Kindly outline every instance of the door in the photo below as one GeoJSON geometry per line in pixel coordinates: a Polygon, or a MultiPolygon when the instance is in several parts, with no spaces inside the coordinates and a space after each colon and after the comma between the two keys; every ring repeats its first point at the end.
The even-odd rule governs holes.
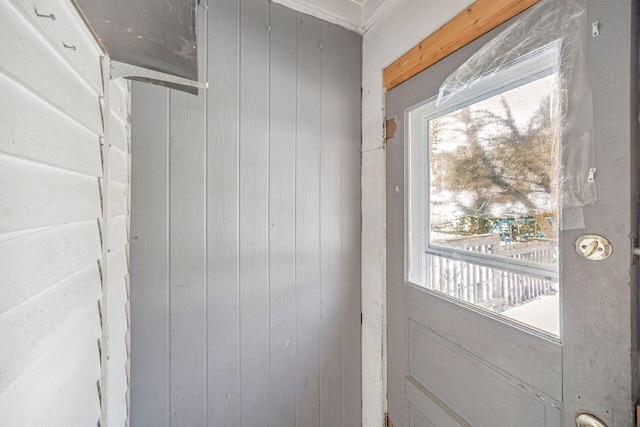
{"type": "MultiPolygon", "coordinates": [[[[387,211],[388,397],[389,417],[396,427],[499,426],[573,426],[578,418],[586,425],[633,426],[637,387],[637,324],[636,259],[631,255],[636,233],[636,129],[632,118],[636,116],[634,6],[631,1],[601,2],[587,1],[588,32],[596,19],[602,31],[584,40],[593,95],[593,157],[584,182],[595,181],[598,199],[577,210],[566,201],[565,162],[583,153],[575,142],[576,134],[558,138],[564,122],[552,119],[564,65],[561,47],[548,44],[519,58],[505,74],[495,73],[478,88],[469,90],[461,100],[442,106],[435,100],[444,81],[482,47],[508,27],[506,23],[387,93],[387,120],[395,122],[396,133],[387,140],[387,211]],[[580,239],[587,234],[605,237],[600,243],[580,239]]],[[[574,111],[586,105],[568,84],[566,109],[574,111]]]]}

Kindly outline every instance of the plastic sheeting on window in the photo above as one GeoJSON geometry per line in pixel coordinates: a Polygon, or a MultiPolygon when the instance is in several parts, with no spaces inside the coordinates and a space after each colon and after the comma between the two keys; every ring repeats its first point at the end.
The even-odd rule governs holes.
{"type": "Polygon", "coordinates": [[[552,119],[555,125],[559,156],[559,197],[562,210],[562,229],[585,228],[581,208],[596,201],[594,153],[593,106],[588,52],[590,35],[585,0],[543,0],[519,16],[504,30],[485,45],[445,80],[440,89],[437,102],[438,109],[446,109],[448,105],[461,103],[488,80],[492,80],[511,72],[518,72],[517,64],[525,58],[546,51],[545,46],[560,46],[557,62],[557,95],[552,101],[552,119]]]}

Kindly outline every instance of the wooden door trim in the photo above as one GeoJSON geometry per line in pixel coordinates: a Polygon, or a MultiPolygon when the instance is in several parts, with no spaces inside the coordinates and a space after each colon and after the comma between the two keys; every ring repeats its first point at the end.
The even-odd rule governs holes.
{"type": "Polygon", "coordinates": [[[537,3],[540,0],[477,0],[477,1],[405,54],[384,70],[383,82],[386,89],[390,90],[423,71],[434,64],[537,3]]]}

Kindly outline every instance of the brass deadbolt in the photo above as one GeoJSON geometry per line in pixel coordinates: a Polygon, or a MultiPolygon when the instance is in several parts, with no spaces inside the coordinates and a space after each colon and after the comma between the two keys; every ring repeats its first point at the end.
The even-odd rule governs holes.
{"type": "Polygon", "coordinates": [[[611,243],[603,236],[595,235],[589,234],[591,235],[584,235],[578,238],[575,244],[577,253],[581,255],[585,258],[592,261],[601,261],[610,257],[613,250],[611,243]]]}
{"type": "Polygon", "coordinates": [[[577,414],[576,421],[576,427],[607,427],[605,423],[598,418],[589,413],[583,412],[577,414]]]}

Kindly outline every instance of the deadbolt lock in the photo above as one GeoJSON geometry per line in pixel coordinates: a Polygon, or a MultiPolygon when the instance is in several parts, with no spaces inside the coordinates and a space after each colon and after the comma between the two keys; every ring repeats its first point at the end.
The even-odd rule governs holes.
{"type": "Polygon", "coordinates": [[[611,244],[607,239],[602,236],[596,235],[583,235],[577,239],[576,244],[575,244],[577,253],[589,260],[598,261],[604,260],[610,257],[613,249],[611,244]]]}
{"type": "Polygon", "coordinates": [[[602,421],[593,415],[588,413],[578,413],[576,420],[576,427],[608,427],[602,421]]]}

